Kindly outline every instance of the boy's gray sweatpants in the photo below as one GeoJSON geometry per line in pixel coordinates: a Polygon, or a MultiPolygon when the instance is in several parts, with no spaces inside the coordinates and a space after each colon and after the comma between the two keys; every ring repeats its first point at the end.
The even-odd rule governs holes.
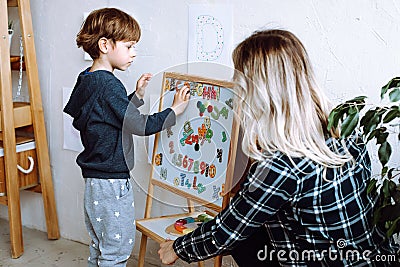
{"type": "Polygon", "coordinates": [[[135,229],[134,196],[130,179],[109,179],[87,178],[85,180],[84,207],[85,223],[91,239],[90,254],[88,261],[88,267],[97,266],[105,267],[114,266],[126,266],[127,261],[132,251],[135,241],[135,229]]]}

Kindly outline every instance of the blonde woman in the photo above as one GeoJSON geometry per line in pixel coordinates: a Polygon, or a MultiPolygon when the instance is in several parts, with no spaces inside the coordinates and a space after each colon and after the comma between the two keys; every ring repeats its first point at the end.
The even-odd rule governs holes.
{"type": "Polygon", "coordinates": [[[280,30],[267,30],[255,33],[237,46],[233,53],[233,59],[236,71],[234,79],[237,84],[238,107],[242,112],[242,128],[244,132],[243,151],[255,161],[241,189],[228,206],[213,220],[206,223],[188,235],[161,244],[159,254],[163,263],[171,264],[180,258],[188,262],[203,260],[219,254],[231,254],[240,266],[278,266],[277,260],[281,266],[384,266],[390,263],[377,262],[379,255],[395,255],[395,248],[372,223],[372,216],[375,199],[367,193],[367,186],[370,175],[370,160],[364,143],[355,135],[346,140],[339,141],[335,132],[326,130],[330,107],[327,98],[317,86],[306,50],[297,37],[288,31],[280,30]]]}

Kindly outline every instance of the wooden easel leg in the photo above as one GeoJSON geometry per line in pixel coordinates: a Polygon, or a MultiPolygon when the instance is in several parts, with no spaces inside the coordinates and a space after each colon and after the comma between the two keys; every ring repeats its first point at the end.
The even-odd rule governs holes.
{"type": "Polygon", "coordinates": [[[144,267],[145,257],[147,245],[147,236],[143,235],[143,232],[142,235],[140,245],[138,261],[138,267],[144,267]]]}
{"type": "Polygon", "coordinates": [[[216,256],[214,259],[214,267],[221,267],[222,265],[222,256],[218,255],[220,256],[216,256]]]}
{"type": "Polygon", "coordinates": [[[18,176],[17,169],[16,147],[14,124],[13,112],[12,95],[12,89],[11,70],[9,60],[10,56],[9,51],[9,44],[5,36],[7,35],[7,22],[8,18],[7,1],[0,1],[0,17],[2,18],[0,22],[0,30],[3,37],[0,42],[0,103],[2,114],[0,115],[1,121],[2,135],[4,142],[4,166],[9,166],[4,169],[4,175],[6,182],[7,200],[10,230],[11,250],[12,258],[19,258],[23,253],[23,248],[22,229],[20,203],[18,176]]]}
{"type": "Polygon", "coordinates": [[[30,9],[30,0],[18,0],[18,5],[21,28],[24,44],[26,56],[26,62],[27,76],[30,99],[36,146],[36,151],[38,162],[38,168],[40,180],[41,180],[42,192],[48,237],[50,239],[59,239],[60,236],[58,224],[52,178],[45,127],[42,102],[40,91],[40,86],[34,42],[32,20],[30,9]]]}
{"type": "Polygon", "coordinates": [[[46,220],[46,223],[48,239],[59,239],[60,237],[59,229],[58,224],[58,219],[56,209],[55,198],[53,188],[53,184],[52,182],[51,177],[46,177],[41,178],[42,196],[43,201],[46,220]]]}
{"type": "Polygon", "coordinates": [[[8,206],[9,224],[10,232],[11,250],[12,258],[19,258],[23,254],[24,250],[23,244],[22,229],[21,213],[20,206],[20,197],[18,183],[14,188],[10,188],[10,190],[7,190],[8,202],[8,206]]]}

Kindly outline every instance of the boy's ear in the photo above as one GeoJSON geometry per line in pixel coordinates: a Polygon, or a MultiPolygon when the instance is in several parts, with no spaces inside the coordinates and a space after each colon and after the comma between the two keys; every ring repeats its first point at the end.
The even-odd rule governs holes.
{"type": "Polygon", "coordinates": [[[108,49],[108,39],[104,37],[101,37],[98,41],[99,50],[103,53],[107,53],[108,49]]]}

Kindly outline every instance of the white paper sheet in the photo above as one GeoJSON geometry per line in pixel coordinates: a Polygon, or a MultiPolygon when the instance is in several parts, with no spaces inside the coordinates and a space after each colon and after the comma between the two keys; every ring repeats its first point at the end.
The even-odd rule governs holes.
{"type": "Polygon", "coordinates": [[[226,4],[191,4],[189,7],[189,32],[188,55],[188,62],[208,62],[217,63],[225,65],[231,65],[231,56],[233,40],[233,10],[232,5],[226,4]]]}
{"type": "MultiPolygon", "coordinates": [[[[67,114],[63,113],[63,124],[64,134],[63,149],[65,149],[79,152],[83,150],[83,146],[80,140],[79,130],[78,132],[72,125],[73,119],[67,114]]],[[[65,106],[68,101],[72,91],[72,88],[63,87],[63,107],[65,106]]]]}

